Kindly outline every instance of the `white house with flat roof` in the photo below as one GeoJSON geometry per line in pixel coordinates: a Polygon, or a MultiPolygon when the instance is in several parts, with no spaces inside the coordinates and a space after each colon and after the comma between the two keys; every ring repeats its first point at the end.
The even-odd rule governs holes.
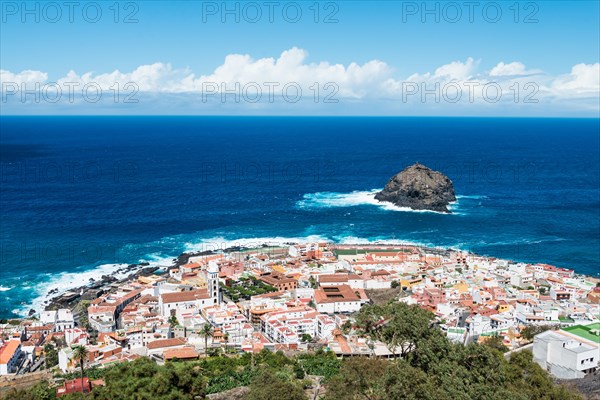
{"type": "Polygon", "coordinates": [[[536,362],[554,376],[561,379],[575,379],[584,377],[586,374],[594,372],[599,367],[600,353],[600,322],[585,326],[578,325],[555,331],[547,331],[534,336],[533,357],[536,362]]]}
{"type": "Polygon", "coordinates": [[[0,342],[0,375],[6,375],[15,373],[18,369],[24,360],[25,356],[21,349],[22,349],[20,340],[16,339],[13,339],[6,342],[0,342]]]}
{"type": "Polygon", "coordinates": [[[57,310],[51,310],[43,311],[40,315],[40,321],[44,324],[55,324],[55,331],[63,331],[74,328],[75,324],[74,317],[70,309],[61,309],[57,310]]]}

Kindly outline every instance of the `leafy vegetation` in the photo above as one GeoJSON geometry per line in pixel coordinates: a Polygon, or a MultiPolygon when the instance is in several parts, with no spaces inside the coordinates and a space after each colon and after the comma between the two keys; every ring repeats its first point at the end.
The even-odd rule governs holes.
{"type": "Polygon", "coordinates": [[[237,302],[241,299],[244,300],[248,300],[252,296],[278,291],[275,287],[268,285],[252,276],[247,278],[242,278],[238,281],[222,287],[225,296],[231,299],[232,301],[237,302]]]}
{"type": "Polygon", "coordinates": [[[212,338],[214,334],[212,327],[209,323],[205,323],[207,324],[204,324],[200,332],[200,333],[204,338],[204,351],[205,355],[207,354],[208,350],[208,341],[209,337],[212,338]]]}
{"type": "Polygon", "coordinates": [[[554,325],[530,325],[532,326],[528,326],[521,330],[521,335],[524,339],[529,340],[533,340],[534,336],[545,331],[558,328],[558,326],[554,325]]]}
{"type": "Polygon", "coordinates": [[[250,386],[250,391],[247,397],[247,400],[280,400],[284,399],[289,400],[307,400],[307,398],[303,391],[302,387],[295,382],[287,380],[267,370],[266,370],[255,377],[250,386]]]}
{"type": "Polygon", "coordinates": [[[328,387],[326,399],[368,399],[372,400],[395,399],[434,399],[447,398],[468,400],[473,399],[524,399],[580,399],[578,395],[570,392],[562,386],[555,386],[550,376],[533,361],[531,353],[526,351],[513,353],[509,361],[504,359],[497,339],[491,337],[488,345],[471,344],[466,346],[450,342],[438,329],[432,329],[433,314],[417,307],[399,303],[382,306],[366,306],[357,315],[357,329],[374,338],[384,341],[390,349],[403,353],[403,360],[386,361],[370,358],[348,360],[343,363],[339,373],[334,376],[328,387]]]}
{"type": "Polygon", "coordinates": [[[58,353],[55,347],[51,344],[46,344],[44,345],[45,367],[48,369],[53,367],[57,365],[59,361],[58,358],[58,353]]]}
{"type": "MultiPolygon", "coordinates": [[[[320,393],[325,400],[376,400],[393,399],[432,400],[436,399],[479,400],[499,400],[503,399],[526,400],[556,400],[581,399],[579,395],[554,384],[550,376],[533,361],[531,353],[527,351],[512,353],[509,361],[503,357],[501,344],[497,338],[491,337],[485,345],[471,344],[465,346],[450,342],[433,323],[433,315],[417,307],[399,303],[392,303],[385,305],[367,305],[357,314],[355,326],[348,329],[385,342],[390,349],[402,354],[402,359],[389,360],[372,357],[356,357],[340,360],[331,352],[320,351],[289,357],[280,352],[273,353],[265,350],[259,353],[232,357],[223,356],[209,357],[193,362],[167,362],[163,367],[146,358],[100,370],[107,386],[94,388],[85,398],[94,400],[175,400],[200,399],[211,393],[217,393],[243,386],[248,386],[247,400],[280,399],[303,400],[307,398],[304,389],[312,384],[307,376],[321,376],[320,382],[326,387],[320,393]]],[[[46,400],[54,398],[53,392],[40,383],[27,391],[13,391],[8,398],[16,400],[46,400]]],[[[77,394],[61,397],[66,400],[84,398],[77,394]]]]}
{"type": "Polygon", "coordinates": [[[175,315],[171,315],[168,320],[168,322],[171,328],[173,328],[179,325],[179,322],[176,316],[175,315]]]}

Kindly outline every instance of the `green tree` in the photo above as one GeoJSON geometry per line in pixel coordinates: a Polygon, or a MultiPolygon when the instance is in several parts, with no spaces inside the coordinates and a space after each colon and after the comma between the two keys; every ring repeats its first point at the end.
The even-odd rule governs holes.
{"type": "Polygon", "coordinates": [[[82,390],[85,394],[84,379],[84,365],[88,357],[88,351],[86,347],[81,345],[78,345],[73,348],[73,353],[72,355],[73,359],[78,361],[80,365],[81,371],[81,384],[82,390]]]}
{"type": "Polygon", "coordinates": [[[10,390],[3,399],[18,400],[52,400],[56,399],[55,390],[53,387],[51,387],[47,381],[43,381],[37,383],[33,386],[27,389],[20,389],[22,390],[14,389],[10,390]]]}
{"type": "Polygon", "coordinates": [[[47,369],[51,368],[57,365],[58,363],[58,353],[56,349],[52,344],[48,343],[44,345],[44,349],[45,367],[47,369]]]}
{"type": "Polygon", "coordinates": [[[495,335],[490,337],[489,337],[484,341],[484,345],[497,350],[503,353],[504,353],[509,350],[508,349],[504,344],[503,342],[503,338],[499,336],[495,335]]]}
{"type": "Polygon", "coordinates": [[[357,357],[346,360],[343,364],[339,374],[332,379],[327,388],[327,393],[325,399],[330,400],[354,399],[381,400],[388,399],[386,391],[384,379],[388,365],[387,361],[382,359],[357,357]]]}
{"type": "Polygon", "coordinates": [[[212,326],[208,322],[203,325],[203,326],[200,332],[200,335],[204,337],[204,342],[205,346],[204,347],[205,356],[207,355],[208,345],[208,337],[212,338],[214,333],[213,330],[212,326]]]}
{"type": "Polygon", "coordinates": [[[175,315],[171,315],[168,320],[168,322],[171,328],[173,328],[179,325],[179,322],[176,316],[175,315]]]}
{"type": "Polygon", "coordinates": [[[307,333],[301,335],[301,341],[305,343],[312,341],[312,336],[309,334],[305,334],[307,333]]]}
{"type": "Polygon", "coordinates": [[[345,334],[351,333],[350,332],[352,328],[352,322],[351,324],[350,320],[347,320],[342,324],[341,329],[341,331],[345,334]]]}
{"type": "Polygon", "coordinates": [[[252,381],[249,388],[250,390],[246,398],[248,400],[280,400],[284,399],[289,400],[307,400],[307,398],[299,384],[295,384],[279,377],[275,374],[267,370],[265,370],[258,374],[252,381]]]}
{"type": "Polygon", "coordinates": [[[204,398],[206,392],[207,378],[202,375],[202,369],[193,363],[178,363],[168,362],[162,366],[157,365],[154,361],[144,357],[132,362],[119,364],[108,369],[104,377],[106,386],[93,388],[93,400],[192,400],[196,398],[204,398]]]}
{"type": "Polygon", "coordinates": [[[435,331],[432,327],[432,323],[434,316],[431,312],[424,310],[417,306],[403,303],[390,303],[386,305],[366,305],[361,309],[356,318],[357,325],[364,335],[365,334],[375,340],[379,340],[385,343],[393,353],[399,349],[401,357],[405,357],[418,346],[420,342],[431,336],[435,331]]]}
{"type": "Polygon", "coordinates": [[[540,333],[547,331],[548,330],[555,329],[558,327],[555,325],[530,325],[522,329],[520,333],[523,338],[527,340],[533,340],[534,336],[535,336],[540,333]]]}

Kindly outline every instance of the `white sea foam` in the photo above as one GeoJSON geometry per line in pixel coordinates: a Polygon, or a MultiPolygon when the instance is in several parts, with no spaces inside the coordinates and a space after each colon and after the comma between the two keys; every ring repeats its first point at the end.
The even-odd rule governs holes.
{"type": "MultiPolygon", "coordinates": [[[[285,246],[291,243],[332,242],[343,244],[399,244],[434,247],[434,243],[415,242],[401,239],[380,237],[367,238],[357,237],[350,233],[342,234],[329,236],[313,235],[290,237],[279,236],[265,237],[242,237],[234,239],[218,236],[190,241],[183,243],[182,252],[219,251],[235,247],[256,248],[264,246],[285,246]]],[[[128,264],[104,264],[88,270],[77,272],[65,272],[57,274],[47,274],[47,279],[36,286],[32,292],[35,297],[30,304],[25,304],[19,309],[13,311],[18,314],[27,315],[31,308],[39,312],[44,309],[44,303],[54,297],[73,289],[90,283],[90,279],[99,280],[102,275],[109,275],[121,280],[134,271],[127,270],[116,273],[128,264]],[[48,292],[54,289],[58,291],[48,296],[48,292]]],[[[139,262],[148,262],[151,266],[166,267],[173,264],[173,259],[180,254],[167,255],[160,253],[149,253],[139,262]]],[[[459,244],[454,246],[443,246],[443,248],[453,248],[461,251],[459,244]]],[[[2,291],[13,289],[2,287],[2,291]]]]}
{"type": "Polygon", "coordinates": [[[459,199],[489,199],[489,197],[488,196],[480,195],[456,195],[456,198],[459,199]]]}
{"type": "Polygon", "coordinates": [[[352,244],[367,245],[371,244],[388,245],[404,245],[411,246],[432,247],[436,247],[434,244],[430,243],[411,241],[400,239],[378,238],[363,238],[350,235],[344,236],[334,236],[333,238],[335,243],[344,244],[352,244]]]}
{"type": "Polygon", "coordinates": [[[63,294],[70,290],[90,283],[90,279],[99,280],[103,274],[118,277],[115,273],[118,269],[127,266],[126,264],[108,264],[101,265],[93,269],[79,272],[66,272],[55,274],[46,274],[47,278],[35,286],[33,293],[37,296],[33,298],[30,304],[24,305],[15,312],[22,315],[28,315],[29,310],[33,309],[39,312],[44,309],[44,303],[57,295],[63,294]],[[48,292],[52,290],[57,290],[49,296],[48,292]]]}
{"type": "MultiPolygon", "coordinates": [[[[381,202],[375,199],[375,195],[383,189],[374,189],[369,191],[354,191],[349,193],[329,192],[319,192],[304,195],[302,200],[297,202],[296,207],[304,209],[326,208],[341,207],[349,207],[367,205],[376,206],[385,210],[405,212],[428,213],[447,215],[446,213],[428,210],[414,210],[408,207],[400,207],[387,202],[381,202]]],[[[449,208],[451,211],[455,211],[458,205],[458,201],[450,203],[449,208]]]]}
{"type": "Polygon", "coordinates": [[[3,292],[8,291],[13,289],[15,287],[9,287],[1,286],[0,284],[0,292],[3,292]]]}
{"type": "Polygon", "coordinates": [[[323,242],[331,241],[327,238],[319,235],[311,235],[304,237],[283,237],[279,236],[273,237],[267,237],[228,239],[224,237],[215,237],[203,239],[197,242],[188,242],[184,244],[184,252],[218,251],[235,247],[256,248],[264,245],[271,246],[284,246],[289,243],[300,243],[323,242]]]}
{"type": "Polygon", "coordinates": [[[504,241],[489,242],[481,241],[477,242],[479,246],[491,246],[489,247],[498,246],[523,245],[527,245],[544,243],[548,243],[565,241],[570,240],[565,238],[555,237],[550,238],[538,239],[520,239],[504,241]]]}
{"type": "MultiPolygon", "coordinates": [[[[100,280],[103,275],[111,276],[117,279],[123,279],[132,273],[136,272],[136,269],[127,269],[117,272],[130,264],[103,264],[88,270],[77,272],[66,272],[55,274],[46,274],[47,279],[37,284],[32,292],[35,296],[30,304],[25,304],[19,309],[12,311],[18,314],[26,316],[31,308],[39,312],[43,310],[47,301],[57,296],[79,287],[92,283],[91,279],[100,280]],[[51,294],[47,293],[52,290],[57,290],[51,294]]],[[[163,267],[171,265],[173,257],[163,257],[156,254],[151,254],[145,259],[141,259],[140,262],[148,262],[150,266],[163,267]]],[[[144,268],[141,265],[138,269],[144,268]]]]}

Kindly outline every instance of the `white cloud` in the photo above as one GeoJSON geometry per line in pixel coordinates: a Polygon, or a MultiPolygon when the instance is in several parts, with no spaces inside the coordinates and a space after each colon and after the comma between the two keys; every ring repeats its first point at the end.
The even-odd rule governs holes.
{"type": "Polygon", "coordinates": [[[434,78],[441,78],[461,80],[466,80],[472,77],[474,73],[479,62],[475,62],[470,56],[464,63],[459,61],[455,61],[437,68],[434,75],[434,78]]]}
{"type": "Polygon", "coordinates": [[[553,80],[551,87],[551,91],[557,95],[588,95],[597,96],[600,92],[600,63],[590,64],[585,64],[581,63],[573,66],[570,73],[560,76],[553,80]]]}
{"type": "Polygon", "coordinates": [[[527,70],[525,65],[520,62],[513,62],[506,64],[503,62],[499,62],[496,66],[491,69],[488,76],[497,77],[513,76],[522,75],[527,75],[538,74],[542,72],[541,70],[527,70]]]}
{"type": "MultiPolygon", "coordinates": [[[[138,87],[141,94],[152,95],[146,99],[149,103],[176,96],[193,96],[186,99],[197,99],[209,82],[230,90],[237,84],[242,86],[255,82],[261,86],[268,82],[277,82],[280,88],[287,83],[298,83],[304,92],[303,99],[312,99],[314,84],[318,82],[322,97],[325,93],[324,85],[331,81],[339,87],[335,97],[341,103],[364,108],[367,113],[378,112],[382,104],[398,110],[407,105],[402,101],[406,92],[406,83],[425,85],[427,89],[438,86],[460,85],[465,93],[459,103],[470,108],[476,115],[478,109],[502,109],[503,105],[519,109],[531,106],[519,104],[526,99],[536,98],[542,109],[545,103],[560,108],[561,104],[586,110],[597,110],[600,91],[600,64],[579,64],[572,67],[570,73],[557,76],[542,74],[540,70],[530,69],[517,60],[509,63],[500,62],[488,71],[479,71],[480,61],[470,57],[463,61],[456,60],[429,71],[415,73],[404,79],[392,76],[392,68],[383,61],[372,60],[363,64],[351,63],[347,65],[308,61],[308,52],[295,47],[284,51],[277,57],[254,59],[249,54],[230,54],[210,73],[198,74],[188,68],[173,68],[171,64],[159,62],[141,66],[130,72],[115,71],[108,73],[87,72],[82,74],[72,71],[55,81],[61,84],[73,82],[80,84],[96,83],[104,90],[112,90],[117,82],[122,90],[126,84],[132,82],[138,87]],[[481,89],[486,86],[503,91],[502,101],[490,103],[481,89]],[[470,98],[468,85],[476,86],[474,97],[470,98]],[[575,98],[588,99],[581,103],[568,101],[575,98]],[[513,95],[516,87],[520,91],[518,96],[513,95]]],[[[0,69],[0,81],[31,85],[37,82],[43,84],[49,82],[48,74],[41,71],[24,71],[16,73],[0,69]]],[[[401,110],[451,109],[457,105],[441,98],[441,104],[432,96],[415,96],[410,97],[412,105],[401,110]]],[[[269,104],[247,104],[248,108],[257,107],[268,110],[269,104]]]]}
{"type": "Polygon", "coordinates": [[[48,74],[40,71],[29,70],[25,70],[19,73],[13,73],[9,71],[0,69],[0,82],[9,83],[15,83],[19,85],[19,86],[23,83],[30,85],[34,85],[38,82],[41,86],[46,82],[48,78],[48,74]]]}
{"type": "Polygon", "coordinates": [[[191,90],[201,91],[203,83],[225,83],[228,88],[237,83],[244,85],[251,83],[277,82],[283,85],[290,83],[297,83],[304,88],[308,88],[317,82],[322,86],[329,82],[337,84],[340,90],[340,95],[347,97],[360,97],[366,94],[375,85],[380,84],[390,73],[390,69],[386,63],[376,60],[369,61],[362,66],[352,62],[347,67],[341,64],[331,64],[327,62],[313,63],[306,63],[308,55],[305,50],[294,47],[281,53],[278,59],[266,58],[255,60],[248,55],[242,55],[236,54],[227,56],[223,64],[215,69],[211,75],[204,75],[190,81],[192,85],[191,90]]]}
{"type": "Polygon", "coordinates": [[[174,70],[170,64],[158,63],[140,66],[133,71],[128,73],[123,73],[118,70],[109,73],[94,75],[91,71],[80,75],[72,70],[68,72],[66,76],[57,80],[59,84],[63,85],[66,83],[76,83],[83,85],[90,83],[96,83],[104,90],[109,90],[117,83],[122,87],[128,83],[132,82],[136,84],[140,91],[153,92],[172,92],[185,78],[185,76],[191,73],[187,70],[174,70]]]}

